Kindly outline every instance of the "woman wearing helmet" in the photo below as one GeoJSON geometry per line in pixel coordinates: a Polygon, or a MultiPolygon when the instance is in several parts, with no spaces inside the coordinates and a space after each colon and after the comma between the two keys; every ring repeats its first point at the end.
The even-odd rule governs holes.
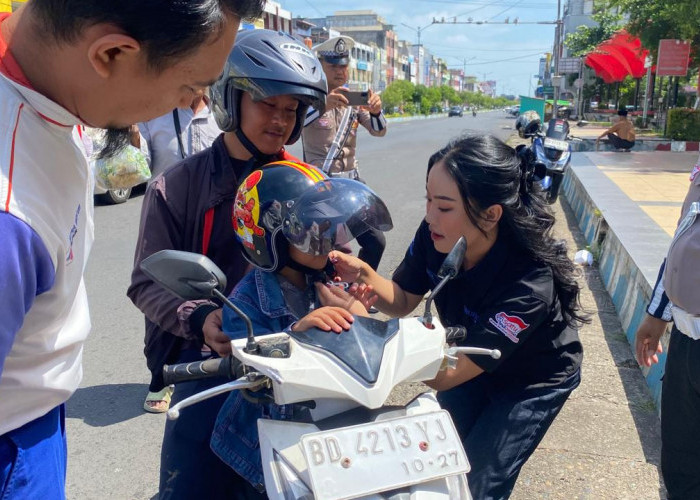
{"type": "MultiPolygon", "coordinates": [[[[386,231],[392,228],[391,216],[382,200],[365,185],[349,179],[328,177],[313,166],[295,162],[275,162],[251,173],[240,186],[236,198],[236,213],[234,225],[248,261],[257,268],[241,280],[229,297],[251,320],[255,334],[289,331],[304,331],[312,327],[337,333],[350,327],[354,315],[368,315],[365,306],[338,287],[327,285],[328,253],[339,245],[346,244],[370,229],[386,231]]],[[[212,450],[254,486],[263,485],[263,475],[256,421],[264,415],[282,419],[294,418],[300,409],[293,405],[281,406],[249,403],[238,391],[231,394],[222,408],[212,436],[212,450]]],[[[246,337],[245,321],[227,308],[224,312],[223,329],[232,338],[246,337]]]]}
{"type": "MultiPolygon", "coordinates": [[[[221,356],[231,353],[228,338],[221,330],[221,307],[212,301],[181,301],[149,279],[139,268],[140,261],[159,250],[174,249],[202,253],[212,259],[225,273],[230,291],[250,267],[243,255],[233,225],[234,204],[238,185],[253,169],[273,160],[294,159],[284,151],[284,145],[298,140],[302,118],[309,106],[323,110],[326,91],[325,77],[316,58],[302,45],[287,34],[264,30],[251,30],[239,34],[227,61],[223,75],[211,88],[212,105],[220,128],[224,131],[207,150],[187,158],[154,179],[148,187],[144,198],[132,280],[127,294],[146,317],[145,353],[150,371],[160,373],[164,364],[199,360],[212,354],[203,348],[204,343],[221,356]]],[[[161,458],[160,495],[169,498],[263,498],[210,451],[209,442],[215,419],[225,397],[188,409],[179,420],[166,422],[161,458]]],[[[171,400],[177,402],[196,392],[221,383],[220,378],[178,385],[171,400]]]]}

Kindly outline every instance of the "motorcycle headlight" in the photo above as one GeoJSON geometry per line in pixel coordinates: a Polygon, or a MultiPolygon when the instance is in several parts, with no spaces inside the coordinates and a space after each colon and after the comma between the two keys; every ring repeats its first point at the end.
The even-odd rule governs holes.
{"type": "Polygon", "coordinates": [[[277,451],[273,451],[273,457],[277,478],[281,487],[284,500],[314,500],[314,496],[310,488],[286,462],[283,458],[277,451]]]}

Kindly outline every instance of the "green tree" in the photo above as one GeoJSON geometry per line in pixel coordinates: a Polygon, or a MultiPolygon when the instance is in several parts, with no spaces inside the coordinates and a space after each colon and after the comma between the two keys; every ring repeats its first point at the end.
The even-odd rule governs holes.
{"type": "Polygon", "coordinates": [[[668,38],[690,40],[692,44],[692,55],[695,63],[700,64],[700,9],[700,3],[696,0],[609,0],[609,6],[618,8],[628,15],[627,29],[630,33],[639,37],[644,47],[649,49],[655,56],[658,50],[659,40],[668,38]]]}
{"type": "Polygon", "coordinates": [[[415,90],[414,84],[409,81],[403,80],[398,80],[393,82],[383,91],[381,96],[382,100],[382,104],[386,112],[389,113],[393,112],[394,107],[403,107],[408,103],[412,103],[415,90]]]}
{"type": "Polygon", "coordinates": [[[611,38],[614,33],[620,30],[623,26],[620,15],[607,11],[600,11],[592,15],[592,19],[597,22],[597,26],[579,26],[575,32],[568,34],[564,42],[573,57],[578,57],[583,56],[593,51],[595,47],[604,41],[611,38]]]}
{"type": "Polygon", "coordinates": [[[447,85],[443,85],[439,87],[442,97],[442,99],[452,105],[460,104],[462,101],[460,97],[455,89],[447,85]]]}

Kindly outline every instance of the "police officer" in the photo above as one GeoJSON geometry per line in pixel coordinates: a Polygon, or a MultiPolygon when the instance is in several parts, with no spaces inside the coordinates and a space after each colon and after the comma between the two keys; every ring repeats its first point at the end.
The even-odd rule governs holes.
{"type": "MultiPolygon", "coordinates": [[[[350,113],[347,121],[349,129],[347,137],[343,145],[334,156],[327,172],[330,176],[340,176],[360,180],[356,156],[356,132],[360,124],[368,130],[371,135],[380,137],[386,134],[386,120],[382,113],[381,97],[369,90],[367,105],[357,108],[349,106],[347,94],[349,90],[345,85],[349,79],[348,68],[350,60],[350,52],[354,45],[354,40],[347,36],[338,36],[330,39],[318,45],[314,49],[321,62],[328,84],[329,92],[326,102],[326,112],[321,116],[317,110],[309,110],[302,135],[304,155],[305,161],[323,169],[326,159],[346,113],[350,113]]],[[[371,230],[356,239],[361,247],[360,258],[377,269],[386,244],[383,234],[379,231],[371,230]]]]}
{"type": "Polygon", "coordinates": [[[700,245],[700,224],[697,220],[700,212],[700,157],[690,176],[691,184],[683,204],[681,216],[666,259],[660,269],[646,316],[636,333],[635,346],[637,360],[644,367],[658,362],[658,355],[663,351],[659,341],[669,322],[673,321],[662,385],[661,422],[662,439],[661,470],[670,499],[700,498],[700,245]]]}
{"type": "Polygon", "coordinates": [[[354,257],[335,251],[330,256],[342,280],[361,283],[350,288],[359,300],[376,300],[377,309],[393,316],[406,316],[419,305],[424,295],[440,281],[436,275],[445,256],[462,235],[468,241],[461,272],[436,295],[435,304],[443,325],[467,327],[467,345],[501,350],[502,356],[497,360],[484,356],[459,356],[456,368],[443,371],[429,385],[439,391],[438,399],[451,414],[473,467],[468,477],[473,499],[508,498],[522,466],[535,449],[571,392],[579,385],[582,350],[576,325],[585,319],[579,311],[579,288],[574,277],[574,265],[567,256],[565,246],[551,236],[554,217],[541,195],[532,191],[534,178],[530,165],[522,164],[515,151],[493,136],[473,135],[456,139],[429,159],[426,214],[403,260],[390,282],[354,257]]]}

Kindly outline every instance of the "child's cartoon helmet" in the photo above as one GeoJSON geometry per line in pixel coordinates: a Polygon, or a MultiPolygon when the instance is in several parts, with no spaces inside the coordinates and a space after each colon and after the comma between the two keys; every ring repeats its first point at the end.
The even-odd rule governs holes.
{"type": "Polygon", "coordinates": [[[236,131],[240,126],[240,101],[242,92],[249,92],[254,101],[280,95],[290,95],[299,100],[295,125],[287,144],[293,144],[300,136],[309,105],[324,114],[327,85],[325,75],[317,58],[310,50],[289,34],[265,29],[257,29],[240,32],[225,65],[221,78],[211,86],[212,107],[219,127],[224,131],[236,131]]]}
{"type": "Polygon", "coordinates": [[[252,172],[239,187],[234,204],[233,215],[234,228],[248,261],[266,271],[277,271],[287,264],[289,244],[293,245],[304,253],[317,256],[326,254],[334,248],[349,242],[372,227],[386,232],[393,227],[389,212],[382,200],[367,186],[355,180],[328,177],[315,167],[300,162],[278,161],[266,165],[252,172]]]}

